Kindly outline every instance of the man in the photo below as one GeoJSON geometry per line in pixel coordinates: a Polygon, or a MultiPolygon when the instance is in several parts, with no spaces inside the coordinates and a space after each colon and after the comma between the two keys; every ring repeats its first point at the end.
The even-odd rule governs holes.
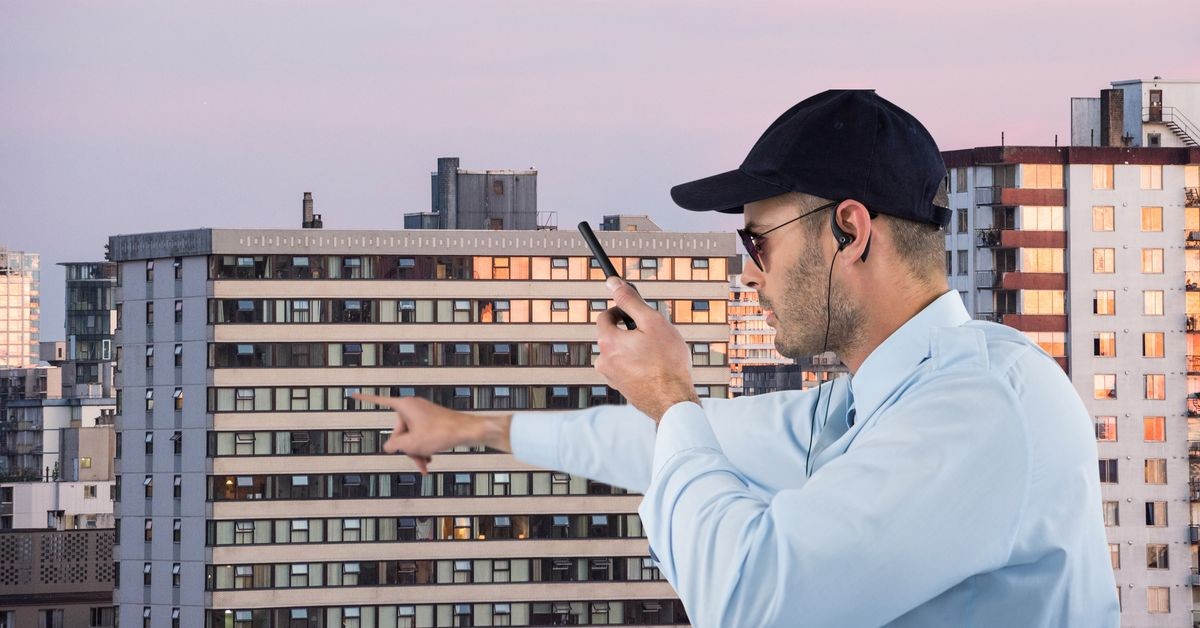
{"type": "Polygon", "coordinates": [[[1118,626],[1118,604],[1101,518],[1096,449],[1089,415],[1059,365],[1017,330],[971,319],[944,277],[944,232],[950,213],[939,190],[946,172],[935,143],[918,120],[870,91],[829,91],[800,102],[769,127],[738,170],[675,187],[671,195],[686,210],[745,212],[744,242],[751,259],[741,280],[758,292],[781,354],[797,358],[834,350],[852,374],[811,389],[726,400],[696,398],[689,374],[690,356],[678,332],[625,283],[610,279],[616,304],[636,322],[636,330],[621,329],[612,310],[600,318],[598,371],[629,400],[630,406],[488,418],[453,412],[424,401],[367,398],[396,408],[400,422],[386,449],[413,455],[423,471],[433,453],[462,443],[483,443],[527,461],[640,491],[646,495],[639,509],[653,554],[697,626],[1118,626]]]}

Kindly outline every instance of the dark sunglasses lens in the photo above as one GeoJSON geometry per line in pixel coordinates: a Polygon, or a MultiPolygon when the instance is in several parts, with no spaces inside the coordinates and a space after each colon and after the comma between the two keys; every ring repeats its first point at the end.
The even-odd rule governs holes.
{"type": "Polygon", "coordinates": [[[744,230],[739,229],[737,232],[741,239],[743,246],[751,259],[760,270],[762,270],[762,265],[758,255],[758,250],[750,234],[744,230]]]}

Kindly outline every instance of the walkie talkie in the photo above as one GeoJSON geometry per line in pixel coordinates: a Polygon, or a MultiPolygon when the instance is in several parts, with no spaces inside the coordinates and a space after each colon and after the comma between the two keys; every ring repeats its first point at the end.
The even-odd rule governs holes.
{"type": "MultiPolygon", "coordinates": [[[[615,276],[620,277],[611,261],[596,237],[588,222],[584,221],[578,224],[578,229],[600,266],[606,278],[615,276]]],[[[632,318],[618,308],[615,313],[630,331],[637,328],[632,318]]],[[[626,283],[636,291],[632,283],[626,283]]]]}

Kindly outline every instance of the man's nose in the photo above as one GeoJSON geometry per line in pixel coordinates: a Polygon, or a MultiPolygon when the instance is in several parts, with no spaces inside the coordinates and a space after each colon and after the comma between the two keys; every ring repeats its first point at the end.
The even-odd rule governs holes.
{"type": "Polygon", "coordinates": [[[746,286],[757,290],[761,284],[762,276],[761,271],[751,262],[744,269],[739,278],[739,281],[746,286]]]}

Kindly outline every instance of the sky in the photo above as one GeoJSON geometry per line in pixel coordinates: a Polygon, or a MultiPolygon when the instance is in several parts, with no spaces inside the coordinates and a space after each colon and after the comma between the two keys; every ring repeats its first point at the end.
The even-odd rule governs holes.
{"type": "Polygon", "coordinates": [[[666,230],[726,231],[740,226],[740,217],[688,213],[670,203],[670,186],[736,167],[767,125],[791,105],[826,88],[872,88],[923,120],[943,150],[998,144],[1050,145],[1069,142],[1069,98],[1096,95],[1112,81],[1137,78],[1200,79],[1200,36],[1183,25],[1200,23],[1200,1],[1164,0],[1151,11],[1113,0],[930,3],[851,0],[829,3],[689,0],[614,0],[379,2],[56,2],[5,0],[0,5],[0,245],[42,254],[42,340],[63,339],[63,262],[100,260],[110,234],[196,228],[297,228],[303,191],[311,191],[327,229],[399,229],[403,213],[430,210],[430,174],[440,156],[458,156],[463,168],[537,168],[540,211],[554,211],[563,228],[612,213],[648,214],[666,230]]]}

